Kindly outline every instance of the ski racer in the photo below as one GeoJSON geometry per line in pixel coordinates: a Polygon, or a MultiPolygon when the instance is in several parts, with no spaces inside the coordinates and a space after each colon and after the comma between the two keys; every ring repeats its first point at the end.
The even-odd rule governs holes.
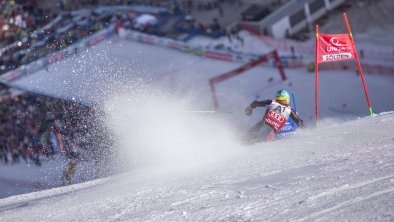
{"type": "Polygon", "coordinates": [[[290,96],[287,90],[282,89],[276,92],[275,100],[253,101],[245,110],[245,114],[249,116],[252,114],[254,108],[259,107],[266,107],[267,109],[264,115],[262,120],[252,127],[248,132],[247,141],[252,143],[266,141],[264,142],[272,141],[280,131],[290,117],[299,127],[304,127],[303,121],[299,118],[295,111],[289,106],[290,100],[290,96]]]}

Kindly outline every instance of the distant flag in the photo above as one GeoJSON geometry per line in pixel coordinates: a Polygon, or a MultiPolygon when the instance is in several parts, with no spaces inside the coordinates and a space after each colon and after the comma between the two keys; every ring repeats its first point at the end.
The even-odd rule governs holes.
{"type": "Polygon", "coordinates": [[[352,46],[352,41],[348,34],[323,34],[319,33],[318,38],[318,42],[319,44],[317,50],[319,55],[317,59],[319,63],[332,62],[344,60],[355,59],[355,54],[354,50],[352,46]]]}

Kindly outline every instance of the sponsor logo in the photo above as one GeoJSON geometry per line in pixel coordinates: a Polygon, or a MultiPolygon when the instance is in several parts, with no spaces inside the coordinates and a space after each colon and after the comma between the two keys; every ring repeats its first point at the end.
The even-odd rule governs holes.
{"type": "Polygon", "coordinates": [[[291,124],[287,124],[287,123],[282,127],[281,131],[288,131],[293,130],[293,126],[291,124]]]}
{"type": "Polygon", "coordinates": [[[327,52],[335,52],[348,51],[347,47],[346,49],[346,44],[341,43],[339,39],[336,37],[332,37],[331,39],[330,37],[329,43],[332,45],[327,46],[326,49],[327,52]]]}
{"type": "Polygon", "coordinates": [[[273,127],[274,127],[275,130],[278,130],[280,127],[279,123],[275,122],[272,120],[268,118],[267,117],[265,121],[273,127]]]}
{"type": "Polygon", "coordinates": [[[233,59],[233,55],[229,54],[217,53],[218,52],[208,51],[205,53],[206,57],[222,60],[228,61],[232,61],[233,59]]]}
{"type": "Polygon", "coordinates": [[[330,61],[341,60],[350,59],[352,58],[352,54],[350,53],[341,53],[337,54],[323,55],[322,56],[322,60],[325,61],[330,61]]]}
{"type": "Polygon", "coordinates": [[[268,113],[268,117],[272,118],[276,120],[280,123],[284,122],[285,120],[285,118],[283,116],[276,112],[271,110],[269,110],[268,113]]]}
{"type": "Polygon", "coordinates": [[[333,37],[328,41],[333,45],[339,47],[345,46],[343,45],[345,44],[343,44],[339,41],[340,40],[335,37],[333,37]]]}

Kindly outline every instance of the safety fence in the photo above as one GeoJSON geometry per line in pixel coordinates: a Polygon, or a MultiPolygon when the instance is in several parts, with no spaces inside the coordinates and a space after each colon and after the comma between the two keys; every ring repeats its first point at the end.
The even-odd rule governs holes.
{"type": "MultiPolygon", "coordinates": [[[[224,50],[218,50],[208,49],[203,46],[192,46],[182,41],[161,37],[154,36],[139,32],[127,30],[125,35],[125,39],[129,40],[162,47],[174,49],[183,52],[203,57],[225,61],[239,62],[243,63],[247,63],[259,59],[262,55],[250,53],[237,52],[224,50]]],[[[279,56],[284,68],[295,68],[305,66],[302,59],[292,56],[279,56]]],[[[277,67],[274,59],[269,58],[268,64],[273,67],[277,67]]]]}
{"type": "Polygon", "coordinates": [[[281,77],[282,81],[285,81],[287,78],[283,69],[283,67],[278,55],[277,51],[273,51],[269,53],[261,56],[257,59],[243,65],[239,67],[209,79],[209,83],[211,91],[213,101],[214,109],[217,110],[219,109],[219,102],[216,93],[216,85],[219,83],[235,77],[240,75],[245,72],[263,63],[267,62],[271,59],[273,59],[274,60],[277,67],[279,73],[281,77]]]}
{"type": "Polygon", "coordinates": [[[65,49],[41,58],[33,62],[16,69],[8,72],[0,76],[0,82],[6,83],[11,82],[18,79],[23,76],[33,73],[45,68],[49,65],[63,60],[66,58],[76,54],[81,51],[85,50],[87,48],[97,44],[103,41],[108,38],[114,34],[114,28],[112,25],[111,27],[98,32],[95,34],[85,39],[81,40],[81,42],[74,45],[70,46],[65,49]]]}

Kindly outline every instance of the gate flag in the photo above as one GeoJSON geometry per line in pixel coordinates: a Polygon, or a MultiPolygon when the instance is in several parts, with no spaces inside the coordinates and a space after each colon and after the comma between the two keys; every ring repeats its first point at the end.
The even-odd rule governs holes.
{"type": "Polygon", "coordinates": [[[347,16],[345,12],[343,14],[348,33],[344,34],[323,34],[319,32],[319,27],[320,26],[316,25],[316,35],[315,74],[315,114],[316,128],[318,125],[318,88],[319,82],[318,73],[319,63],[334,62],[344,60],[354,59],[356,61],[358,70],[362,81],[363,86],[367,104],[370,116],[373,116],[373,113],[369,97],[368,92],[363,73],[359,58],[358,57],[357,52],[347,16]]]}
{"type": "Polygon", "coordinates": [[[344,60],[355,59],[355,53],[353,49],[352,42],[348,34],[325,34],[319,33],[318,38],[318,58],[317,58],[319,63],[332,62],[344,60]]]}

